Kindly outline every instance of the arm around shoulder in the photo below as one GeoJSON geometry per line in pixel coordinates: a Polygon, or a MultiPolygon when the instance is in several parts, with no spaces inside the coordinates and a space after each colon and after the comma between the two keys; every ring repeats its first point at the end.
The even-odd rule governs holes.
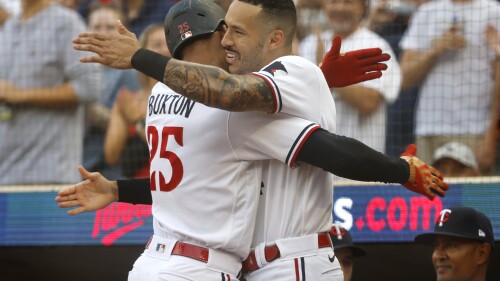
{"type": "Polygon", "coordinates": [[[220,68],[216,67],[186,62],[167,58],[157,53],[144,49],[139,49],[132,57],[132,66],[137,70],[147,75],[160,81],[178,93],[192,100],[203,104],[207,106],[235,112],[252,111],[273,112],[275,105],[272,90],[265,80],[253,75],[232,75],[220,68]]]}

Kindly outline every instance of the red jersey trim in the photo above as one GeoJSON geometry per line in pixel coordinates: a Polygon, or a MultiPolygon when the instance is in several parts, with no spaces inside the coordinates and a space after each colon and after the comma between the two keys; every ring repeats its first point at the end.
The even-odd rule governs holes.
{"type": "Polygon", "coordinates": [[[272,79],[260,73],[251,73],[254,75],[261,78],[267,83],[273,94],[274,108],[272,113],[270,114],[274,114],[281,111],[282,106],[281,97],[278,87],[272,79]]]}
{"type": "Polygon", "coordinates": [[[312,133],[316,130],[322,128],[317,124],[313,123],[306,127],[301,133],[292,147],[286,161],[286,163],[289,167],[294,168],[296,158],[302,147],[312,133]]]}

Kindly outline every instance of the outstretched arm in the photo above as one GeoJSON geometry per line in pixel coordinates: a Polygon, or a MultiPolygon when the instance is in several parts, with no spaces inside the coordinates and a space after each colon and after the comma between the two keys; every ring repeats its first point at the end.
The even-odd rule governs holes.
{"type": "MultiPolygon", "coordinates": [[[[320,128],[311,134],[302,147],[295,161],[306,163],[320,168],[342,177],[360,181],[371,181],[389,183],[400,183],[408,189],[432,199],[437,195],[444,196],[448,186],[443,180],[442,176],[435,168],[430,167],[414,156],[416,149],[412,145],[404,152],[401,158],[388,156],[374,150],[362,143],[354,139],[336,135],[320,128]]],[[[129,181],[118,181],[119,202],[150,204],[149,180],[145,179],[138,183],[133,184],[129,181]]]]}
{"type": "MultiPolygon", "coordinates": [[[[178,93],[191,99],[209,106],[230,111],[257,111],[272,112],[275,107],[272,91],[267,82],[253,75],[232,75],[220,68],[184,62],[173,59],[165,58],[149,50],[139,49],[132,57],[131,62],[134,68],[164,83],[178,93]]],[[[327,54],[321,66],[322,71],[326,78],[329,87],[342,87],[381,77],[383,71],[388,66],[379,62],[388,60],[390,56],[377,48],[354,51],[341,56],[339,53],[340,49],[340,37],[335,37],[332,48],[327,54]]]]}
{"type": "Polygon", "coordinates": [[[85,212],[94,211],[104,208],[114,202],[123,202],[137,204],[152,204],[152,199],[149,184],[149,178],[145,179],[138,179],[110,181],[97,172],[89,172],[80,165],[78,169],[84,181],[72,186],[63,188],[59,192],[55,200],[60,208],[74,208],[68,211],[68,214],[75,215],[85,212]]]}
{"type": "Polygon", "coordinates": [[[408,189],[412,191],[423,195],[432,200],[436,194],[440,196],[444,196],[448,186],[443,180],[443,176],[436,170],[423,162],[415,156],[416,148],[414,145],[410,145],[400,158],[388,156],[374,150],[362,143],[354,139],[336,135],[320,128],[311,135],[304,144],[299,153],[296,161],[301,161],[319,167],[336,175],[354,180],[363,181],[372,181],[390,183],[400,183],[408,189]]]}
{"type": "Polygon", "coordinates": [[[81,166],[79,166],[78,169],[84,181],[72,186],[63,188],[58,193],[58,195],[55,200],[60,208],[74,208],[68,211],[68,214],[73,215],[79,214],[83,212],[93,211],[101,209],[118,200],[118,189],[116,181],[110,181],[99,173],[95,172],[91,173],[81,166]]]}
{"type": "MultiPolygon", "coordinates": [[[[165,84],[180,94],[205,105],[231,111],[257,111],[272,112],[276,105],[272,95],[271,89],[265,81],[252,75],[232,75],[219,68],[170,59],[153,52],[141,48],[135,35],[127,30],[119,21],[117,27],[118,33],[108,35],[93,33],[83,33],[73,40],[75,50],[92,51],[96,56],[83,58],[81,62],[97,62],[114,68],[123,69],[132,67],[165,84]]],[[[340,55],[340,37],[337,37],[332,48],[323,61],[322,69],[330,87],[341,87],[380,77],[381,73],[386,67],[382,62],[390,58],[387,54],[383,54],[379,48],[359,50],[340,55]]]]}
{"type": "Polygon", "coordinates": [[[265,80],[254,75],[232,75],[220,68],[211,66],[185,62],[174,59],[169,59],[147,49],[139,49],[132,57],[131,62],[134,68],[149,76],[161,81],[176,92],[194,101],[199,102],[208,106],[230,111],[254,111],[273,112],[275,105],[272,90],[265,80]]]}

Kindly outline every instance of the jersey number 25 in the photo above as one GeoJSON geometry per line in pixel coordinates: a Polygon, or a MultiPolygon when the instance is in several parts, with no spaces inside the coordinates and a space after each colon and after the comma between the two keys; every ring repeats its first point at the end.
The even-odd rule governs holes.
{"type": "Polygon", "coordinates": [[[154,191],[158,186],[160,191],[168,192],[171,191],[177,187],[181,181],[183,177],[184,168],[181,159],[173,152],[168,150],[168,144],[169,136],[173,136],[178,145],[183,146],[183,127],[163,127],[161,134],[161,145],[159,145],[159,134],[158,129],[154,126],[148,126],[147,130],[148,142],[150,146],[150,169],[155,169],[152,164],[153,161],[159,152],[159,158],[166,159],[170,162],[171,168],[171,176],[169,182],[166,181],[164,173],[161,171],[153,170],[150,174],[150,189],[154,191]],[[158,183],[156,180],[156,174],[158,171],[158,183]]]}

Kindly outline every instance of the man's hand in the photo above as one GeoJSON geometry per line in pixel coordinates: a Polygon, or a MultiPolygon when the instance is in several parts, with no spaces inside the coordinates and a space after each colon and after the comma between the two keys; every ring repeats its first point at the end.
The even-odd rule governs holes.
{"type": "Polygon", "coordinates": [[[82,33],[73,39],[73,49],[81,51],[89,51],[98,55],[96,56],[86,57],[81,59],[80,61],[86,63],[99,63],[115,69],[128,69],[132,68],[131,59],[135,52],[141,47],[134,33],[127,30],[120,21],[117,21],[116,26],[118,33],[115,33],[107,35],[98,33],[82,33]]]}
{"type": "Polygon", "coordinates": [[[370,80],[376,79],[382,77],[382,70],[387,70],[387,65],[381,62],[390,60],[390,55],[382,52],[381,48],[376,48],[362,49],[348,52],[343,55],[340,54],[341,44],[341,36],[335,36],[331,49],[325,56],[320,66],[330,88],[335,87],[343,87],[370,80]]]}
{"type": "Polygon", "coordinates": [[[105,207],[118,200],[118,189],[117,182],[108,180],[98,172],[90,173],[81,166],[77,167],[84,180],[81,182],[73,186],[63,188],[58,192],[58,196],[54,199],[58,204],[59,208],[65,208],[78,207],[68,211],[68,215],[75,215],[84,212],[94,211],[105,207]]]}
{"type": "Polygon", "coordinates": [[[448,51],[455,51],[464,49],[467,45],[467,41],[465,36],[463,34],[463,26],[459,23],[453,23],[443,32],[442,36],[437,38],[432,41],[432,45],[434,49],[438,54],[442,54],[448,51]]]}
{"type": "Polygon", "coordinates": [[[449,189],[448,185],[443,181],[443,177],[440,172],[426,164],[415,156],[417,147],[411,143],[401,155],[401,158],[407,161],[410,166],[410,177],[408,182],[402,184],[403,186],[412,191],[426,196],[428,199],[433,200],[436,194],[441,197],[445,197],[445,192],[449,189]]]}

